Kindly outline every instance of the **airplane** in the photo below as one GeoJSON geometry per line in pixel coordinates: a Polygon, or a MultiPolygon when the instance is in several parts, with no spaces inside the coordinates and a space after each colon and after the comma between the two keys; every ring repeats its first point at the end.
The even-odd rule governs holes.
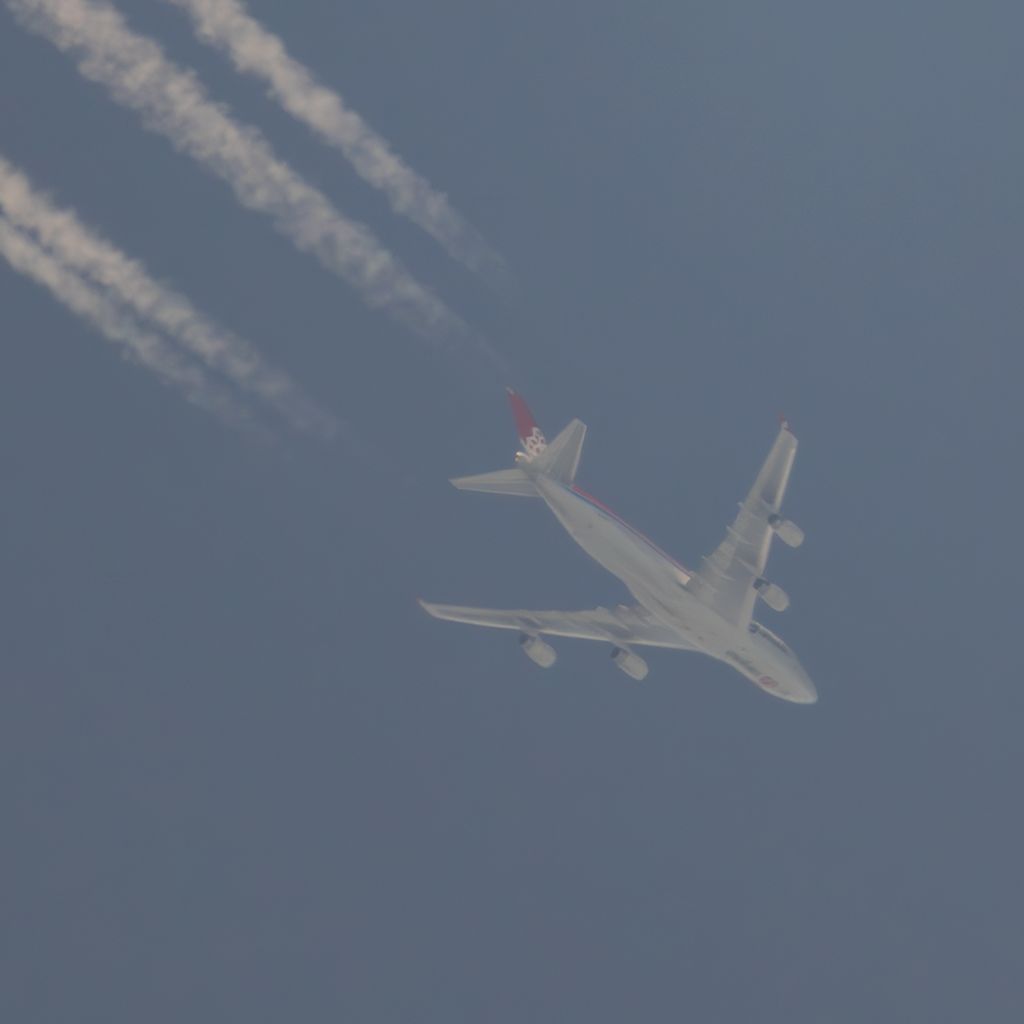
{"type": "Polygon", "coordinates": [[[786,592],[763,576],[773,536],[793,548],[804,541],[804,531],[779,513],[798,443],[785,419],[766,459],[724,540],[696,571],[690,571],[574,482],[587,427],[576,418],[548,444],[521,395],[507,390],[521,445],[512,468],[450,480],[457,489],[542,499],[571,536],[588,555],[623,582],[637,603],[583,611],[498,610],[437,604],[419,600],[424,610],[437,619],[518,631],[521,649],[536,664],[547,669],[556,662],[556,650],[541,637],[569,637],[611,643],[611,660],[625,674],[638,682],[648,675],[648,664],[633,648],[648,646],[700,652],[731,666],[766,693],[793,703],[816,703],[818,691],[792,651],[774,632],[752,618],[757,600],[780,613],[790,605],[786,592]]]}

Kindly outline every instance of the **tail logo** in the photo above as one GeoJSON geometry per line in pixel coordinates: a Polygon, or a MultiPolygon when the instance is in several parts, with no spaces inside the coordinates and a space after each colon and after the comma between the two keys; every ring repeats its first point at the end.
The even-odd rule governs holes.
{"type": "Polygon", "coordinates": [[[531,460],[545,450],[546,446],[546,441],[543,434],[538,427],[535,426],[529,436],[521,439],[523,443],[526,454],[531,460]]]}

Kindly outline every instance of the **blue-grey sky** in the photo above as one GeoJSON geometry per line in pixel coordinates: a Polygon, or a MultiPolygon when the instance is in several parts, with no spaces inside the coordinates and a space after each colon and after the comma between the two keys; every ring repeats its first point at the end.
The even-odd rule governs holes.
{"type": "Polygon", "coordinates": [[[250,347],[338,430],[298,429],[244,377],[207,369],[268,434],[237,429],[136,364],[34,281],[0,260],[4,339],[0,395],[0,622],[0,806],[4,809],[0,1016],[9,1021],[829,1021],[1018,1021],[1024,1011],[1019,783],[1022,774],[1018,548],[1024,145],[1017,3],[709,3],[250,2],[248,10],[473,228],[506,270],[478,273],[418,224],[194,32],[172,3],[118,3],[131,30],[157,42],[324,201],[259,209],[79,71],[78,61],[0,7],[0,157],[222,333],[250,347]],[[786,509],[809,534],[803,549],[775,551],[769,569],[793,600],[785,615],[762,614],[797,650],[820,692],[809,709],[770,700],[726,668],[702,657],[653,651],[643,685],[615,671],[602,647],[563,641],[557,666],[544,674],[520,655],[511,635],[427,620],[413,598],[500,606],[587,607],[625,598],[620,583],[586,560],[539,505],[455,493],[446,477],[503,467],[515,449],[501,386],[519,387],[550,434],[576,415],[590,426],[580,482],[689,565],[716,545],[786,412],[801,442],[786,509]],[[383,294],[321,237],[326,215],[362,225],[445,314],[383,294]]]}

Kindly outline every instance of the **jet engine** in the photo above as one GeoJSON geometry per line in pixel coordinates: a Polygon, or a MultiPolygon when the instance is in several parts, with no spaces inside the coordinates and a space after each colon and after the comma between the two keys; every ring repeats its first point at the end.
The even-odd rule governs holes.
{"type": "Polygon", "coordinates": [[[618,668],[633,679],[638,681],[642,680],[647,676],[649,669],[644,659],[629,650],[616,646],[611,653],[611,659],[618,668]]]}
{"type": "Polygon", "coordinates": [[[784,611],[788,608],[790,601],[785,591],[777,585],[763,578],[759,578],[754,584],[755,589],[760,597],[769,607],[778,612],[784,611]]]}
{"type": "Polygon", "coordinates": [[[518,641],[523,651],[534,663],[543,668],[549,668],[554,664],[557,658],[557,654],[554,648],[535,635],[522,633],[518,641]]]}
{"type": "Polygon", "coordinates": [[[773,514],[769,518],[768,522],[775,534],[786,544],[792,548],[798,548],[803,542],[805,537],[804,532],[800,527],[791,521],[783,518],[777,514],[773,514]]]}

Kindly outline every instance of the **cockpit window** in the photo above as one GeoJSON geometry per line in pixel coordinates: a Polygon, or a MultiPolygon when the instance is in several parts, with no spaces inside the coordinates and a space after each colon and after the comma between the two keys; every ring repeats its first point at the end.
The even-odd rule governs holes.
{"type": "Polygon", "coordinates": [[[791,653],[787,645],[777,636],[766,627],[755,621],[752,620],[748,628],[751,633],[763,637],[781,651],[787,655],[791,653]]]}

